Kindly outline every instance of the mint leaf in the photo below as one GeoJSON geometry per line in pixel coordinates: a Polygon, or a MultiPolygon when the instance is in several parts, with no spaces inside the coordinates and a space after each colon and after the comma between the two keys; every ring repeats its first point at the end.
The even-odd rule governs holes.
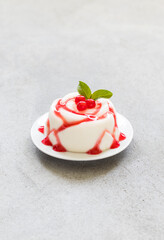
{"type": "Polygon", "coordinates": [[[92,99],[97,100],[99,98],[108,98],[112,97],[113,93],[107,90],[101,89],[96,91],[91,95],[91,97],[92,99]]]}
{"type": "Polygon", "coordinates": [[[82,95],[87,99],[91,97],[91,90],[87,84],[81,81],[79,81],[79,84],[77,89],[80,95],[82,95]]]}

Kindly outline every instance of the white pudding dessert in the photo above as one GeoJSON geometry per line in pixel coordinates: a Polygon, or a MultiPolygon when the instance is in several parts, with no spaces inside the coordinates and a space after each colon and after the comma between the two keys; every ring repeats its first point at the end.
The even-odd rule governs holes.
{"type": "Polygon", "coordinates": [[[98,154],[105,150],[115,148],[120,146],[119,141],[123,140],[125,139],[125,135],[121,133],[118,128],[117,123],[116,111],[112,103],[109,99],[105,98],[91,99],[86,99],[83,95],[79,95],[78,91],[69,94],[62,98],[56,99],[51,105],[47,121],[44,127],[39,128],[40,132],[44,133],[45,137],[42,141],[43,144],[52,146],[54,151],[64,152],[66,151],[79,153],[98,154]]]}

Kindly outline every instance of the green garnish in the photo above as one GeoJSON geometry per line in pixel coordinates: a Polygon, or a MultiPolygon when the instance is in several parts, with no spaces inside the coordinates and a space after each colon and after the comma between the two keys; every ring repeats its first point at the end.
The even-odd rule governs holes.
{"type": "Polygon", "coordinates": [[[113,94],[113,93],[109,91],[104,89],[100,89],[92,93],[91,94],[91,90],[87,84],[81,81],[79,81],[79,85],[78,85],[77,89],[80,95],[83,95],[86,99],[90,99],[97,100],[99,98],[111,98],[113,94]]]}
{"type": "Polygon", "coordinates": [[[91,90],[87,84],[81,81],[79,81],[79,84],[77,89],[80,95],[83,95],[86,99],[90,98],[91,94],[91,90]]]}

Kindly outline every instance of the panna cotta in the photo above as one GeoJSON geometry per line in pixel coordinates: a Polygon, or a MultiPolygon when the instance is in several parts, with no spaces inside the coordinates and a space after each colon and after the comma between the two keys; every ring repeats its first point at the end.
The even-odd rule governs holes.
{"type": "Polygon", "coordinates": [[[95,99],[90,98],[86,99],[86,96],[80,95],[77,91],[69,94],[62,98],[56,99],[52,104],[49,111],[48,118],[45,124],[45,126],[41,126],[39,129],[45,136],[41,143],[47,145],[52,146],[53,150],[61,152],[69,151],[70,152],[94,154],[98,154],[105,150],[119,147],[120,145],[119,141],[124,140],[126,136],[122,133],[120,133],[117,123],[116,111],[111,101],[107,98],[102,97],[95,99]]]}

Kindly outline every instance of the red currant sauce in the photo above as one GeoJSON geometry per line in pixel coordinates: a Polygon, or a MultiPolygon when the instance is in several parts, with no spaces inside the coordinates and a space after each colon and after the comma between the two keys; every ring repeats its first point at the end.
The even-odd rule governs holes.
{"type": "Polygon", "coordinates": [[[126,139],[126,138],[125,134],[121,133],[120,132],[119,141],[122,141],[126,139]]]}
{"type": "Polygon", "coordinates": [[[43,144],[48,146],[52,146],[52,144],[49,139],[48,136],[42,140],[42,142],[43,144]]]}
{"type": "Polygon", "coordinates": [[[44,134],[44,126],[40,126],[38,129],[38,131],[44,134]]]}
{"type": "Polygon", "coordinates": [[[63,144],[58,144],[60,143],[56,144],[53,146],[53,150],[59,152],[66,152],[66,149],[61,145],[63,144]]]}
{"type": "Polygon", "coordinates": [[[110,148],[113,149],[118,148],[120,145],[119,141],[118,141],[115,139],[114,139],[112,144],[110,148]]]}
{"type": "Polygon", "coordinates": [[[92,155],[100,154],[102,152],[97,145],[95,146],[86,153],[92,155]]]}

